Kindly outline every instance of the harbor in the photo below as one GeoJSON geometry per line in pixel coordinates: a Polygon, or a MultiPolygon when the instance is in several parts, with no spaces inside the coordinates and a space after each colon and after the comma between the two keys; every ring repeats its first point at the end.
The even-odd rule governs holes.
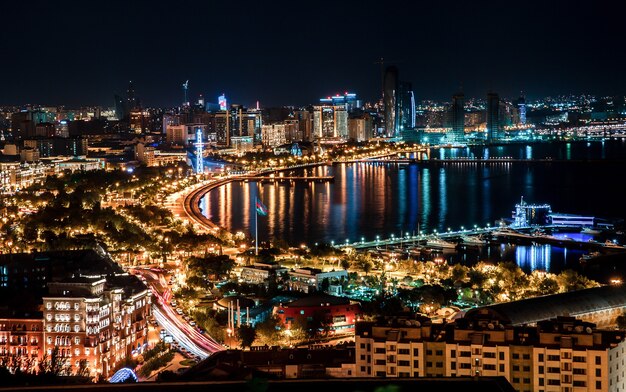
{"type": "Polygon", "coordinates": [[[563,264],[578,268],[606,259],[615,259],[615,256],[626,255],[626,248],[618,239],[623,240],[623,232],[607,220],[594,217],[557,213],[553,213],[549,204],[536,205],[527,203],[522,199],[513,212],[511,219],[501,219],[496,226],[477,227],[440,233],[426,234],[407,233],[397,237],[393,235],[387,238],[378,237],[372,241],[347,242],[336,246],[343,249],[350,248],[392,261],[401,259],[422,261],[474,263],[484,260],[492,260],[498,256],[502,258],[513,257],[519,265],[529,271],[537,269],[548,271],[551,267],[551,254],[557,252],[562,254],[563,264]]]}

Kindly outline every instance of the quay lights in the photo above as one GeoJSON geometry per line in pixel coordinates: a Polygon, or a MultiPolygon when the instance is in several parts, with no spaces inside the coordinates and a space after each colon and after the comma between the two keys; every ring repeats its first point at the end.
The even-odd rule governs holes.
{"type": "Polygon", "coordinates": [[[376,242],[378,243],[380,239],[380,237],[378,234],[376,237],[376,242]]]}

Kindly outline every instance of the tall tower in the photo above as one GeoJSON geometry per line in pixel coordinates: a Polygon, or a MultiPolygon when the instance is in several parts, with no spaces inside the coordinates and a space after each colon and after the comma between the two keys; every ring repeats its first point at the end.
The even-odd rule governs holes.
{"type": "Polygon", "coordinates": [[[402,131],[411,130],[415,128],[415,100],[411,83],[399,81],[398,84],[396,99],[397,105],[396,113],[397,119],[396,123],[397,123],[396,135],[400,135],[402,131]]]}
{"type": "Polygon", "coordinates": [[[398,79],[398,69],[394,66],[390,66],[386,68],[383,85],[384,85],[384,100],[385,122],[385,130],[386,136],[391,137],[396,136],[396,132],[398,129],[397,101],[398,79]]]}
{"type": "Polygon", "coordinates": [[[452,105],[451,109],[452,121],[451,141],[456,143],[463,142],[465,137],[464,122],[464,95],[461,91],[457,93],[452,96],[452,105]]]}
{"type": "Polygon", "coordinates": [[[523,93],[520,96],[517,101],[517,105],[519,116],[519,118],[520,124],[525,125],[527,120],[526,117],[526,106],[525,97],[523,93]]]}
{"type": "Polygon", "coordinates": [[[196,141],[194,145],[196,149],[196,173],[201,175],[204,171],[203,162],[203,144],[202,139],[203,135],[202,128],[196,128],[196,141]]]}
{"type": "Polygon", "coordinates": [[[184,93],[184,97],[183,106],[189,106],[188,95],[188,86],[189,80],[186,80],[182,85],[184,93]]]}
{"type": "Polygon", "coordinates": [[[132,110],[137,108],[139,106],[138,101],[136,97],[134,88],[133,83],[132,81],[129,81],[127,92],[126,103],[127,107],[126,108],[127,113],[128,113],[132,110]]]}
{"type": "Polygon", "coordinates": [[[487,142],[492,143],[500,138],[500,128],[499,109],[500,103],[498,94],[490,92],[487,95],[487,142]]]}

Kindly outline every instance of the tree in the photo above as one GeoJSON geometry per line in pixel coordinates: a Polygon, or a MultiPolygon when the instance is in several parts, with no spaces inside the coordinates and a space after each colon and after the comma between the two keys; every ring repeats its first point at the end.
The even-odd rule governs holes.
{"type": "Polygon", "coordinates": [[[242,347],[243,348],[247,347],[251,347],[252,343],[255,341],[257,333],[255,329],[251,326],[245,325],[241,325],[237,330],[237,337],[242,347]]]}
{"type": "Polygon", "coordinates": [[[192,274],[203,276],[214,276],[219,280],[222,276],[227,275],[234,266],[234,261],[226,255],[208,255],[204,257],[191,257],[188,261],[188,267],[192,274]]]}
{"type": "Polygon", "coordinates": [[[585,277],[572,270],[564,270],[558,275],[556,279],[559,286],[559,291],[564,292],[584,289],[598,286],[597,282],[592,281],[585,277]]]}
{"type": "Polygon", "coordinates": [[[61,356],[58,346],[55,346],[52,350],[50,356],[46,353],[43,357],[39,365],[39,370],[41,373],[50,375],[54,376],[67,375],[71,374],[71,364],[68,359],[61,356]]]}
{"type": "Polygon", "coordinates": [[[450,278],[453,282],[456,285],[460,285],[464,283],[468,276],[468,268],[460,264],[455,264],[452,268],[451,272],[451,276],[450,278]]]}
{"type": "Polygon", "coordinates": [[[341,266],[344,270],[348,270],[349,269],[351,265],[350,261],[346,258],[342,258],[341,261],[341,266]]]}
{"type": "Polygon", "coordinates": [[[626,312],[625,312],[616,318],[617,326],[621,329],[626,329],[626,312]]]}
{"type": "Polygon", "coordinates": [[[470,286],[471,287],[475,289],[482,288],[485,281],[486,281],[486,277],[485,274],[478,270],[474,268],[472,268],[468,273],[469,282],[470,286]]]}
{"type": "Polygon", "coordinates": [[[316,311],[311,317],[307,319],[306,325],[307,331],[306,331],[309,338],[315,338],[319,334],[323,336],[327,336],[331,329],[332,321],[328,319],[328,314],[321,311],[316,311]]]}
{"type": "Polygon", "coordinates": [[[270,346],[275,345],[280,338],[280,331],[281,323],[280,318],[276,315],[272,315],[262,322],[256,324],[255,328],[257,333],[257,339],[261,345],[266,345],[270,346]]]}

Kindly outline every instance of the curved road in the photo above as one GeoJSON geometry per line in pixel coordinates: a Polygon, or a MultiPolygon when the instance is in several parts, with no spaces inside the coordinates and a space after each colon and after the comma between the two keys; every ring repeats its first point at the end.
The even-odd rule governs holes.
{"type": "Polygon", "coordinates": [[[196,329],[180,318],[169,303],[171,299],[171,291],[163,274],[144,269],[135,269],[136,273],[144,277],[146,283],[150,288],[154,299],[153,304],[153,314],[158,323],[162,327],[183,347],[191,353],[203,359],[214,353],[225,349],[223,346],[205,333],[201,333],[196,329]]]}

